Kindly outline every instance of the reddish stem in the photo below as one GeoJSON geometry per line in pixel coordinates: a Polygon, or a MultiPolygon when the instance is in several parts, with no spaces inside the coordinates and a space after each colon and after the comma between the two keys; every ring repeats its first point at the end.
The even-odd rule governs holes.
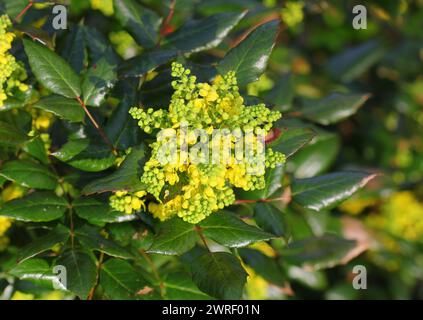
{"type": "Polygon", "coordinates": [[[21,16],[27,12],[32,6],[33,5],[33,1],[31,0],[29,0],[29,2],[27,6],[15,17],[14,22],[17,22],[21,16]]]}

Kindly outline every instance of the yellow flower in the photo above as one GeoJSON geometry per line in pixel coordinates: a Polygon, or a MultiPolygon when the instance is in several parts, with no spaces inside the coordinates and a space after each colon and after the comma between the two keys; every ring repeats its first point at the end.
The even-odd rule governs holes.
{"type": "Polygon", "coordinates": [[[100,10],[104,15],[108,16],[112,16],[114,13],[113,4],[113,0],[90,0],[91,4],[91,6],[93,9],[100,10]]]}

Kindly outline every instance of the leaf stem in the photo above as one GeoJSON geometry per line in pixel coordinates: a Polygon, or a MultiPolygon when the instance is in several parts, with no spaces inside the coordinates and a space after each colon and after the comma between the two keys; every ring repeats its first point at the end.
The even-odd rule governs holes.
{"type": "Polygon", "coordinates": [[[33,3],[33,1],[31,0],[29,0],[29,2],[27,6],[14,18],[14,23],[17,23],[17,20],[21,17],[32,7],[33,3]]]}
{"type": "Polygon", "coordinates": [[[88,295],[87,300],[93,300],[94,295],[95,291],[98,286],[99,282],[100,272],[103,262],[104,258],[104,252],[100,252],[99,260],[98,261],[96,271],[96,278],[94,286],[91,289],[88,295]]]}
{"type": "Polygon", "coordinates": [[[175,4],[176,4],[176,0],[171,0],[169,6],[169,12],[167,16],[164,20],[161,26],[160,31],[159,39],[157,45],[159,48],[164,36],[168,33],[169,26],[174,14],[175,4]]]}
{"type": "Polygon", "coordinates": [[[195,226],[195,230],[199,236],[208,252],[210,253],[211,252],[206,240],[203,234],[202,229],[199,225],[195,226]]]}
{"type": "Polygon", "coordinates": [[[80,104],[84,111],[87,115],[91,122],[99,133],[103,140],[111,149],[114,155],[117,155],[117,151],[116,149],[110,141],[109,139],[102,128],[101,127],[90,112],[85,104],[79,96],[76,98],[79,104],[80,104]]]}

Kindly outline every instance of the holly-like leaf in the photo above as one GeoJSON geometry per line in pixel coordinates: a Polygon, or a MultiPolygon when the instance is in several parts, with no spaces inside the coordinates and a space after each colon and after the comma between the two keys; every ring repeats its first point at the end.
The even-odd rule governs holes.
{"type": "Polygon", "coordinates": [[[17,220],[31,222],[46,222],[55,220],[61,218],[64,214],[68,207],[68,204],[65,199],[57,196],[51,192],[35,192],[25,197],[5,203],[1,209],[0,207],[0,215],[9,217],[17,220]]]}
{"type": "Polygon", "coordinates": [[[30,155],[39,160],[42,164],[47,165],[48,165],[48,155],[45,146],[44,142],[39,135],[26,143],[23,149],[26,152],[30,155]]]}
{"type": "Polygon", "coordinates": [[[200,290],[218,299],[233,300],[240,299],[248,275],[241,265],[239,260],[234,256],[225,252],[219,252],[211,253],[209,252],[192,261],[191,270],[193,280],[200,290]]]}
{"type": "Polygon", "coordinates": [[[356,245],[356,241],[341,238],[335,235],[328,235],[330,234],[317,237],[312,237],[290,243],[288,247],[282,250],[282,254],[283,258],[292,263],[302,265],[311,266],[316,269],[327,268],[332,267],[342,262],[342,260],[356,245]]]}
{"type": "Polygon", "coordinates": [[[98,144],[90,142],[88,139],[74,139],[69,141],[59,150],[52,154],[54,156],[58,159],[80,170],[91,172],[97,172],[105,170],[109,168],[115,164],[115,157],[111,152],[109,147],[104,144],[98,144]]]}
{"type": "Polygon", "coordinates": [[[29,259],[17,265],[11,270],[7,273],[22,280],[32,280],[43,283],[50,287],[55,286],[61,287],[62,285],[57,274],[54,273],[53,270],[45,260],[41,259],[29,259]]]}
{"type": "Polygon", "coordinates": [[[32,188],[49,190],[53,190],[57,187],[58,183],[58,179],[55,174],[51,171],[45,166],[32,161],[26,160],[16,160],[5,163],[0,170],[0,175],[9,180],[21,185],[25,187],[32,188]]]}
{"type": "Polygon", "coordinates": [[[87,50],[86,51],[87,43],[85,33],[85,27],[80,25],[73,25],[69,33],[67,33],[65,37],[63,49],[60,51],[61,55],[78,74],[82,71],[88,59],[87,50]]]}
{"type": "Polygon", "coordinates": [[[144,7],[139,4],[134,0],[113,0],[115,15],[119,21],[129,32],[140,45],[146,48],[151,48],[156,44],[158,37],[158,33],[157,31],[161,23],[161,19],[155,12],[144,7]]]}
{"type": "Polygon", "coordinates": [[[199,290],[192,280],[187,274],[180,272],[176,273],[172,273],[167,275],[163,282],[165,289],[166,294],[166,298],[170,300],[209,300],[213,299],[213,298],[199,290]]]}
{"type": "Polygon", "coordinates": [[[19,250],[19,254],[17,259],[20,263],[37,255],[51,249],[58,244],[65,243],[68,239],[70,235],[70,230],[64,226],[59,224],[56,228],[51,231],[47,234],[34,240],[24,247],[19,250]]]}
{"type": "Polygon", "coordinates": [[[64,253],[57,259],[56,264],[64,266],[66,269],[66,289],[73,293],[82,299],[86,299],[95,284],[97,271],[96,264],[92,256],[82,251],[76,250],[69,250],[64,253]]]}
{"type": "Polygon", "coordinates": [[[337,172],[312,178],[294,180],[291,186],[293,201],[302,206],[316,211],[333,208],[337,206],[343,201],[362,188],[377,175],[360,172],[337,172]]]}
{"type": "Polygon", "coordinates": [[[120,76],[125,77],[140,77],[161,65],[166,63],[170,61],[177,56],[177,51],[170,49],[162,49],[153,51],[145,52],[140,55],[127,60],[120,64],[118,72],[120,76]]]}
{"type": "Polygon", "coordinates": [[[15,127],[8,123],[1,121],[0,122],[0,146],[9,147],[15,147],[19,146],[23,144],[27,141],[27,136],[22,132],[15,127]]]}
{"type": "Polygon", "coordinates": [[[140,145],[140,146],[133,148],[131,152],[127,157],[119,168],[119,169],[110,175],[96,180],[88,184],[83,190],[83,194],[89,194],[106,192],[123,190],[132,191],[138,191],[144,189],[140,181],[145,160],[145,149],[144,145],[140,145]]]}
{"type": "Polygon", "coordinates": [[[346,94],[334,93],[323,99],[316,101],[309,101],[299,110],[305,118],[323,125],[327,125],[335,123],[344,119],[354,114],[365,102],[369,98],[369,94],[346,94]]]}
{"type": "Polygon", "coordinates": [[[83,122],[85,114],[83,109],[75,99],[71,99],[67,98],[57,95],[51,95],[43,98],[33,105],[33,107],[41,109],[54,114],[60,118],[74,122],[83,122]]]}
{"type": "Polygon", "coordinates": [[[176,50],[184,52],[197,52],[213,48],[219,45],[233,27],[245,16],[246,12],[238,13],[227,12],[214,15],[201,20],[191,20],[189,21],[179,29],[169,35],[165,40],[163,44],[164,48],[176,49],[176,50]]]}
{"type": "Polygon", "coordinates": [[[91,250],[96,250],[104,253],[111,256],[124,259],[128,259],[133,258],[132,254],[127,250],[111,240],[106,239],[99,234],[99,230],[93,227],[85,225],[74,232],[78,240],[86,249],[91,250]]]}
{"type": "Polygon", "coordinates": [[[286,236],[287,232],[287,224],[284,216],[284,212],[271,203],[260,202],[255,207],[255,220],[258,225],[264,230],[273,234],[280,237],[282,236],[286,236]]]}
{"type": "Polygon", "coordinates": [[[285,278],[281,267],[277,263],[275,259],[268,256],[257,250],[252,249],[248,248],[243,248],[238,251],[243,261],[255,271],[259,275],[270,282],[276,285],[283,286],[285,281],[285,278]]]}
{"type": "Polygon", "coordinates": [[[265,241],[273,238],[276,236],[263,231],[256,227],[248,224],[244,222],[232,213],[227,211],[221,211],[211,215],[200,223],[200,226],[205,236],[212,239],[222,245],[230,247],[244,247],[254,242],[265,241]]]}
{"type": "Polygon", "coordinates": [[[308,128],[291,128],[287,129],[282,129],[280,134],[278,138],[267,145],[275,151],[283,153],[287,158],[292,156],[294,154],[300,149],[306,145],[315,137],[316,133],[312,129],[308,128]]]}
{"type": "Polygon", "coordinates": [[[23,39],[26,53],[28,57],[32,72],[33,72],[39,82],[54,93],[70,98],[75,98],[80,96],[81,92],[79,78],[75,72],[64,59],[46,47],[42,45],[29,40],[23,39]]]}
{"type": "Polygon", "coordinates": [[[95,198],[89,197],[82,197],[77,199],[73,202],[73,206],[77,215],[95,225],[103,226],[107,223],[116,223],[134,220],[138,217],[135,215],[128,215],[124,213],[113,210],[108,203],[95,198]]]}
{"type": "Polygon", "coordinates": [[[198,238],[195,230],[195,226],[189,223],[185,222],[181,218],[176,217],[164,222],[160,226],[158,233],[155,237],[152,245],[147,252],[156,253],[170,255],[179,255],[184,253],[188,251],[193,248],[198,238]]]}
{"type": "Polygon", "coordinates": [[[83,100],[86,105],[91,106],[99,107],[104,101],[107,94],[114,86],[117,80],[117,75],[115,62],[111,59],[107,59],[107,57],[103,57],[90,68],[85,75],[83,80],[82,85],[83,100]]]}
{"type": "Polygon", "coordinates": [[[111,259],[103,264],[100,275],[100,283],[106,294],[110,299],[117,300],[133,300],[141,298],[141,295],[137,294],[144,289],[148,284],[138,271],[126,261],[118,259],[111,259]]]}
{"type": "Polygon", "coordinates": [[[268,60],[274,46],[278,30],[279,23],[276,19],[259,26],[253,31],[240,43],[237,46],[230,50],[217,66],[219,73],[224,75],[230,71],[234,71],[239,85],[242,86],[257,80],[264,71],[267,65],[268,60]]]}

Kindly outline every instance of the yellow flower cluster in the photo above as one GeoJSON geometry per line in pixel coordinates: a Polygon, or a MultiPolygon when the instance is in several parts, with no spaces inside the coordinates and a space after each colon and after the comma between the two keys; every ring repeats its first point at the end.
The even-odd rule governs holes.
{"type": "Polygon", "coordinates": [[[27,85],[21,82],[27,78],[26,72],[22,65],[17,62],[14,56],[9,53],[9,51],[12,47],[12,43],[15,37],[15,34],[6,30],[11,26],[11,21],[7,15],[2,15],[0,18],[0,108],[4,105],[4,101],[6,100],[8,95],[11,96],[15,87],[22,91],[26,91],[29,87],[27,85]]]}
{"type": "Polygon", "coordinates": [[[281,11],[282,20],[283,20],[288,27],[293,28],[303,21],[304,17],[303,9],[304,5],[304,1],[287,1],[284,8],[281,11]]]}
{"type": "Polygon", "coordinates": [[[144,191],[139,191],[132,194],[126,191],[117,191],[114,195],[110,197],[110,204],[112,208],[118,211],[124,212],[127,214],[131,214],[140,211],[141,209],[146,210],[144,202],[142,199],[147,193],[144,191]]]}
{"type": "Polygon", "coordinates": [[[92,9],[93,9],[101,11],[104,15],[108,16],[112,16],[114,13],[113,4],[113,0],[90,0],[91,5],[92,9]]]}
{"type": "Polygon", "coordinates": [[[381,215],[369,216],[368,221],[369,225],[378,228],[382,229],[394,235],[410,241],[423,241],[423,204],[416,199],[412,192],[406,191],[398,192],[392,195],[382,207],[381,215]]]}
{"type": "Polygon", "coordinates": [[[174,144],[167,141],[158,139],[150,145],[152,152],[150,159],[146,162],[141,180],[147,191],[155,197],[158,203],[151,202],[147,208],[157,218],[165,220],[175,215],[190,223],[198,223],[213,212],[233,204],[235,200],[233,187],[248,190],[261,189],[265,187],[264,173],[266,167],[274,167],[285,162],[285,156],[268,148],[266,157],[264,151],[264,142],[260,143],[256,136],[267,136],[273,123],[282,116],[279,112],[270,110],[263,104],[246,107],[239,91],[234,73],[230,72],[224,76],[217,76],[212,84],[196,82],[196,78],[179,63],[172,63],[172,76],[178,79],[171,82],[174,92],[168,110],[150,108],[146,110],[139,108],[131,108],[130,113],[144,131],[149,134],[162,128],[161,133],[171,132],[176,139],[174,144]],[[192,160],[192,152],[184,149],[184,144],[189,149],[204,142],[211,142],[205,153],[195,154],[197,161],[192,160]],[[253,147],[242,155],[236,154],[235,149],[239,139],[243,139],[253,147]],[[229,139],[230,153],[221,146],[224,139],[229,139]],[[216,135],[216,129],[229,130],[232,134],[227,136],[221,131],[216,135]],[[214,158],[213,148],[218,150],[218,159],[214,158]],[[195,133],[196,129],[202,129],[203,136],[195,133]],[[177,147],[176,153],[171,151],[177,147]]]}

